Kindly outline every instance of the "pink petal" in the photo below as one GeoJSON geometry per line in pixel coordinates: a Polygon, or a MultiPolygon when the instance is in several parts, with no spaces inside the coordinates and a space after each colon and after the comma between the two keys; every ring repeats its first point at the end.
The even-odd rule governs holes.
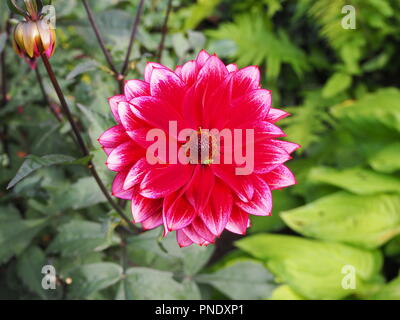
{"type": "Polygon", "coordinates": [[[190,225],[182,230],[190,240],[197,244],[202,246],[204,245],[208,245],[209,243],[208,241],[203,238],[198,234],[196,230],[194,230],[193,226],[190,225]]]}
{"type": "Polygon", "coordinates": [[[151,76],[154,69],[155,68],[160,68],[169,70],[171,70],[166,67],[165,66],[158,63],[152,62],[148,62],[145,69],[144,74],[144,81],[146,82],[150,82],[151,76]]]}
{"type": "Polygon", "coordinates": [[[211,167],[215,175],[223,181],[234,191],[241,201],[248,202],[253,197],[254,191],[253,185],[248,177],[243,175],[239,176],[235,174],[235,168],[233,165],[221,164],[222,165],[212,164],[211,167]]]}
{"type": "Polygon", "coordinates": [[[197,165],[194,173],[192,181],[189,187],[186,191],[186,196],[189,201],[195,209],[197,211],[202,210],[208,202],[210,197],[213,190],[215,179],[214,175],[211,169],[207,166],[197,165]]]}
{"type": "Polygon", "coordinates": [[[233,203],[233,197],[231,192],[229,188],[221,181],[217,180],[215,184],[210,203],[201,213],[201,217],[203,221],[207,227],[214,235],[219,236],[224,229],[228,221],[231,214],[233,203]]]}
{"type": "Polygon", "coordinates": [[[230,64],[226,66],[226,67],[229,72],[233,72],[238,71],[238,66],[235,64],[230,64]]]}
{"type": "Polygon", "coordinates": [[[290,114],[284,111],[279,109],[271,108],[268,114],[265,119],[267,121],[274,123],[290,115],[290,114]]]}
{"type": "Polygon", "coordinates": [[[169,165],[157,167],[153,167],[145,176],[142,181],[140,185],[140,193],[144,196],[150,198],[161,198],[166,196],[177,190],[184,185],[191,179],[193,172],[193,166],[187,165],[175,164],[177,165],[169,165]]]}
{"type": "Polygon", "coordinates": [[[193,242],[193,241],[189,239],[186,235],[182,230],[177,230],[176,233],[176,237],[178,244],[181,248],[184,247],[186,247],[194,243],[193,242]]]}
{"type": "Polygon", "coordinates": [[[231,232],[242,235],[245,235],[249,224],[249,214],[238,207],[234,206],[229,220],[226,226],[226,229],[231,232]]]}
{"type": "Polygon", "coordinates": [[[196,62],[199,68],[200,69],[206,62],[211,56],[211,55],[204,50],[201,50],[198,55],[196,59],[196,62]]]}
{"type": "Polygon", "coordinates": [[[185,84],[181,78],[171,70],[163,68],[154,68],[150,80],[150,91],[152,96],[165,100],[171,103],[178,111],[181,110],[181,105],[185,91],[185,84]]]}
{"type": "Polygon", "coordinates": [[[190,60],[182,66],[181,73],[181,77],[183,80],[187,85],[187,86],[191,86],[195,81],[199,70],[197,64],[195,60],[190,60]]]}
{"type": "Polygon", "coordinates": [[[178,230],[190,225],[197,215],[196,211],[194,209],[185,197],[177,192],[174,193],[169,195],[164,198],[163,208],[163,212],[164,224],[167,231],[178,230]]]}
{"type": "Polygon", "coordinates": [[[291,156],[284,150],[271,144],[266,141],[266,142],[256,144],[254,152],[254,173],[265,173],[270,171],[275,168],[279,165],[291,159],[291,156]]]}
{"type": "Polygon", "coordinates": [[[248,66],[234,73],[233,78],[233,88],[234,86],[233,94],[233,98],[236,98],[245,95],[251,91],[260,88],[260,72],[258,66],[248,66]]]}
{"type": "Polygon", "coordinates": [[[269,143],[283,149],[289,154],[301,147],[299,144],[294,143],[282,140],[271,140],[273,139],[269,140],[269,143]]]}
{"type": "Polygon", "coordinates": [[[113,171],[119,171],[126,170],[128,166],[132,165],[135,162],[143,156],[143,149],[139,147],[132,141],[128,141],[120,145],[113,150],[108,156],[106,164],[109,169],[113,171]]]}
{"type": "Polygon", "coordinates": [[[265,173],[262,177],[268,184],[271,190],[281,189],[295,184],[297,183],[295,178],[292,172],[285,165],[281,165],[266,174],[265,173]]]}
{"type": "Polygon", "coordinates": [[[266,216],[271,215],[272,205],[272,198],[271,191],[267,183],[260,178],[255,176],[254,180],[254,184],[255,190],[253,198],[250,202],[246,203],[240,201],[236,203],[239,208],[250,214],[262,216],[266,216]]]}
{"type": "MultiPolygon", "coordinates": [[[[149,124],[166,132],[168,132],[169,128],[169,121],[177,121],[178,125],[178,133],[181,128],[187,128],[183,119],[181,115],[170,105],[163,100],[158,98],[148,96],[150,97],[139,97],[132,100],[129,102],[132,104],[131,109],[134,114],[139,118],[145,121],[149,124]]],[[[173,138],[177,138],[176,134],[173,138]]]]}
{"type": "Polygon", "coordinates": [[[98,140],[102,147],[107,148],[114,148],[123,143],[129,140],[129,136],[126,133],[124,128],[120,125],[115,125],[117,126],[112,127],[104,132],[99,138],[98,140]]]}
{"type": "Polygon", "coordinates": [[[209,229],[205,224],[200,217],[197,217],[192,223],[191,225],[185,228],[186,232],[189,229],[195,231],[197,235],[198,235],[204,240],[205,240],[210,243],[214,243],[215,239],[215,234],[211,233],[209,229]]]}
{"type": "Polygon", "coordinates": [[[160,212],[155,214],[151,216],[147,219],[141,222],[143,229],[148,230],[153,229],[161,225],[162,225],[163,221],[162,213],[160,210],[160,212]]]}
{"type": "Polygon", "coordinates": [[[111,110],[114,117],[117,122],[119,123],[121,122],[119,117],[118,110],[118,104],[121,102],[125,102],[127,101],[125,96],[123,95],[118,95],[111,97],[108,99],[111,110]]]}
{"type": "Polygon", "coordinates": [[[123,187],[124,182],[126,178],[128,171],[127,169],[126,171],[122,171],[118,173],[115,177],[113,181],[112,188],[112,195],[119,198],[129,200],[132,198],[133,190],[131,189],[125,190],[123,187]]]}
{"type": "Polygon", "coordinates": [[[124,182],[123,187],[125,189],[129,189],[138,184],[141,183],[144,177],[151,168],[152,166],[147,162],[146,158],[142,158],[136,162],[131,168],[128,173],[124,182]]]}
{"type": "Polygon", "coordinates": [[[213,55],[206,62],[199,72],[196,83],[196,91],[199,91],[205,98],[207,95],[211,95],[224,79],[227,75],[228,71],[223,63],[217,56],[213,55]]]}
{"type": "Polygon", "coordinates": [[[232,102],[232,106],[226,126],[230,128],[237,128],[244,123],[250,122],[254,122],[263,120],[267,115],[269,111],[271,104],[272,100],[270,91],[265,89],[257,89],[251,91],[244,95],[236,99],[232,102]]]}
{"type": "Polygon", "coordinates": [[[162,199],[150,199],[146,198],[135,192],[132,194],[131,209],[134,223],[139,223],[150,218],[152,216],[157,214],[161,212],[162,206],[162,199]]]}
{"type": "Polygon", "coordinates": [[[148,83],[141,80],[133,79],[135,80],[130,80],[126,81],[124,89],[124,92],[127,100],[129,101],[134,98],[141,96],[146,96],[150,95],[150,87],[148,83]]]}

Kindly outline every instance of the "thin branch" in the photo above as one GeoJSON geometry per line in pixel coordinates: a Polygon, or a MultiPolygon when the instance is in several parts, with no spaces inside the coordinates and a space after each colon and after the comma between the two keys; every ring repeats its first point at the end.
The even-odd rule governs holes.
{"type": "Polygon", "coordinates": [[[47,106],[51,112],[59,122],[62,122],[63,121],[62,116],[61,114],[57,112],[50,101],[50,100],[45,90],[45,89],[42,77],[39,70],[39,69],[38,65],[35,69],[35,71],[36,77],[40,87],[44,100],[47,105],[47,106]]]}
{"type": "Polygon", "coordinates": [[[172,0],[168,0],[168,4],[166,13],[163,26],[162,29],[162,35],[158,50],[158,62],[161,63],[162,55],[162,54],[164,47],[165,40],[168,30],[168,22],[171,10],[172,10],[172,0]]]}
{"type": "MultiPolygon", "coordinates": [[[[46,69],[50,79],[56,92],[61,104],[61,106],[70,124],[74,134],[76,138],[77,143],[80,148],[82,153],[85,157],[90,155],[89,151],[85,144],[71,113],[62,91],[60,87],[50,63],[45,53],[44,52],[41,56],[46,69]]],[[[89,161],[88,167],[102,192],[110,204],[114,209],[127,224],[131,227],[133,231],[137,232],[140,230],[132,224],[130,220],[126,217],[123,211],[112,198],[104,184],[99,176],[95,167],[92,161],[89,161]]]]}
{"type": "Polygon", "coordinates": [[[117,78],[120,76],[110,54],[109,50],[106,48],[104,40],[101,35],[97,25],[94,19],[94,17],[91,9],[87,1],[88,0],[82,0],[84,6],[90,23],[98,41],[101,48],[105,57],[110,68],[114,73],[117,78]]]}
{"type": "Polygon", "coordinates": [[[129,62],[129,59],[131,54],[133,43],[135,39],[140,20],[143,10],[143,8],[145,0],[141,0],[137,9],[137,10],[131,33],[130,40],[124,63],[120,73],[121,75],[125,75],[127,71],[129,62]]]}

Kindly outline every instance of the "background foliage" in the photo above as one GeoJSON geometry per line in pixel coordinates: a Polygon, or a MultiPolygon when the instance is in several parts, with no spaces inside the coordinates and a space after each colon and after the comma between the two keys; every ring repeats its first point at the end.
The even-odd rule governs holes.
{"type": "MultiPolygon", "coordinates": [[[[240,67],[256,64],[261,66],[264,87],[273,90],[274,105],[290,112],[292,116],[281,122],[290,140],[303,145],[289,165],[297,177],[298,185],[282,191],[274,191],[273,217],[256,217],[248,235],[242,239],[225,233],[215,246],[179,249],[174,238],[161,239],[161,229],[132,236],[124,231],[123,225],[83,166],[88,159],[81,159],[70,135],[71,130],[66,120],[57,122],[46,106],[33,71],[12,53],[5,29],[8,11],[1,1],[0,52],[5,52],[8,101],[0,110],[2,147],[0,158],[0,298],[37,299],[347,299],[400,299],[400,119],[399,60],[397,54],[400,47],[400,2],[396,0],[196,0],[174,0],[162,62],[171,67],[193,57],[202,48],[215,52],[228,63],[237,63],[240,67]],[[55,265],[57,272],[57,290],[43,290],[41,267],[46,264],[55,265]],[[356,8],[357,25],[355,30],[343,29],[341,8],[349,3],[356,8]],[[342,289],[342,267],[352,265],[356,271],[356,289],[342,289]]],[[[87,20],[80,0],[56,0],[58,45],[52,63],[72,109],[91,146],[92,155],[103,179],[111,184],[113,174],[104,167],[105,156],[96,141],[101,132],[113,124],[106,99],[118,91],[87,20]]],[[[89,2],[115,62],[122,65],[138,1],[104,0],[89,2]]],[[[148,0],[131,57],[128,78],[141,78],[146,61],[155,60],[168,1],[148,0]]],[[[58,101],[46,77],[45,88],[55,111],[60,116],[58,101]]]]}

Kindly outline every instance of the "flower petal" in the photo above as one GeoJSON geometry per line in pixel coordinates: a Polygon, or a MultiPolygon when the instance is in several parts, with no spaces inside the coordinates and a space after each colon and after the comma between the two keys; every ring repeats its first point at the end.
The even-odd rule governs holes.
{"type": "Polygon", "coordinates": [[[155,166],[150,170],[148,172],[143,179],[140,185],[140,194],[146,197],[155,199],[164,197],[172,193],[177,190],[184,185],[191,179],[193,172],[193,167],[188,165],[175,164],[177,165],[155,166]]]}
{"type": "Polygon", "coordinates": [[[183,65],[181,71],[181,76],[182,80],[186,83],[187,86],[191,86],[195,81],[196,80],[199,69],[195,60],[190,60],[183,65]]]}
{"type": "Polygon", "coordinates": [[[250,202],[246,203],[240,201],[236,203],[237,206],[246,212],[250,214],[262,216],[267,216],[271,215],[272,205],[272,196],[271,191],[267,183],[259,177],[255,176],[254,181],[254,186],[255,190],[253,198],[250,202]]]}
{"type": "Polygon", "coordinates": [[[177,230],[176,233],[176,237],[178,244],[181,248],[184,247],[186,247],[194,243],[193,242],[182,230],[177,230]]]}
{"type": "Polygon", "coordinates": [[[183,80],[176,74],[172,71],[168,69],[162,68],[154,68],[150,80],[150,91],[152,96],[156,97],[169,102],[174,106],[176,110],[181,111],[181,105],[185,91],[185,84],[183,80]]]}
{"type": "Polygon", "coordinates": [[[254,173],[265,173],[271,171],[279,165],[291,159],[291,156],[283,149],[278,147],[271,144],[266,141],[266,142],[256,144],[254,152],[254,173]]]}
{"type": "Polygon", "coordinates": [[[162,199],[149,199],[142,196],[135,191],[132,196],[131,207],[132,214],[134,223],[139,223],[150,218],[152,216],[162,211],[162,199]]]}
{"type": "Polygon", "coordinates": [[[261,176],[268,184],[271,190],[281,189],[295,184],[297,183],[295,178],[291,170],[284,165],[281,165],[269,172],[261,176]]]}
{"type": "Polygon", "coordinates": [[[132,141],[128,141],[123,143],[114,149],[108,156],[106,164],[109,169],[113,171],[119,171],[126,170],[128,166],[132,165],[135,162],[143,156],[143,149],[138,146],[132,141]]]}
{"type": "Polygon", "coordinates": [[[127,101],[125,96],[123,95],[118,95],[111,97],[108,99],[111,110],[114,117],[117,122],[119,123],[121,122],[120,119],[118,112],[118,104],[121,102],[125,102],[127,101]]]}
{"type": "Polygon", "coordinates": [[[201,218],[207,227],[214,235],[219,236],[224,229],[228,221],[231,214],[233,203],[233,197],[231,192],[229,188],[220,180],[216,180],[214,188],[210,201],[210,203],[200,214],[201,218]]]}
{"type": "Polygon", "coordinates": [[[197,165],[193,175],[193,178],[188,189],[186,191],[186,196],[189,201],[195,209],[196,211],[200,211],[205,207],[208,202],[213,190],[215,179],[214,175],[211,169],[207,166],[197,165]]]}
{"type": "Polygon", "coordinates": [[[163,224],[163,218],[161,210],[159,210],[161,211],[151,216],[147,219],[141,222],[143,229],[148,230],[153,229],[163,224]]]}
{"type": "Polygon", "coordinates": [[[189,229],[194,231],[203,239],[210,243],[214,243],[216,236],[212,233],[210,232],[209,228],[208,228],[200,217],[196,217],[193,221],[191,225],[185,228],[185,230],[189,229]]]}
{"type": "Polygon", "coordinates": [[[141,183],[144,177],[151,168],[151,167],[147,161],[146,158],[142,157],[144,158],[139,159],[131,168],[128,172],[128,173],[124,182],[123,187],[125,189],[129,189],[138,184],[141,183]]]}
{"type": "Polygon", "coordinates": [[[124,128],[120,125],[115,125],[117,126],[112,127],[104,132],[99,138],[98,140],[100,144],[101,144],[103,148],[114,148],[125,142],[129,140],[129,136],[126,133],[124,128]]]}
{"type": "Polygon", "coordinates": [[[267,121],[274,123],[290,115],[290,114],[284,111],[279,109],[271,108],[268,114],[265,119],[267,121]]]}
{"type": "Polygon", "coordinates": [[[112,195],[119,198],[127,200],[131,200],[133,193],[133,189],[129,189],[127,190],[123,188],[123,185],[125,180],[128,173],[128,170],[124,171],[122,171],[118,173],[115,177],[113,181],[112,188],[112,195]]]}
{"type": "Polygon", "coordinates": [[[232,81],[233,81],[233,98],[236,98],[245,95],[249,92],[256,89],[260,89],[260,72],[258,66],[248,66],[234,73],[232,81]]]}
{"type": "Polygon", "coordinates": [[[201,50],[196,58],[196,62],[199,68],[200,69],[206,62],[206,61],[212,56],[208,53],[203,49],[204,50],[201,50]]]}
{"type": "Polygon", "coordinates": [[[144,81],[150,83],[150,81],[152,73],[155,68],[160,68],[169,70],[171,69],[169,69],[163,65],[158,63],[152,62],[148,62],[146,65],[144,73],[144,81]]]}
{"type": "Polygon", "coordinates": [[[245,235],[249,224],[249,214],[238,207],[234,206],[229,220],[226,226],[226,229],[231,232],[242,235],[245,235]]]}
{"type": "Polygon", "coordinates": [[[125,82],[124,91],[127,100],[129,101],[134,98],[141,96],[146,96],[150,95],[150,88],[149,83],[146,82],[141,80],[133,79],[135,80],[129,80],[125,82]]]}
{"type": "Polygon", "coordinates": [[[169,195],[164,198],[163,208],[163,212],[164,224],[167,231],[178,230],[184,228],[190,224],[191,224],[197,215],[197,214],[193,207],[186,198],[181,193],[176,192],[169,195]]]}
{"type": "Polygon", "coordinates": [[[238,66],[235,64],[230,64],[226,66],[226,67],[229,72],[233,72],[238,71],[238,66]]]}

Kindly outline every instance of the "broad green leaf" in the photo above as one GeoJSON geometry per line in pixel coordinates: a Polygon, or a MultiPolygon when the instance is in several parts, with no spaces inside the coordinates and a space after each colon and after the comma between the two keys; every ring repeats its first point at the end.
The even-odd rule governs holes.
{"type": "Polygon", "coordinates": [[[371,298],[374,300],[400,300],[400,276],[399,276],[388,283],[371,298]]]}
{"type": "Polygon", "coordinates": [[[367,139],[374,139],[381,138],[386,140],[399,138],[400,134],[400,90],[393,88],[386,88],[378,90],[374,93],[368,94],[364,96],[360,99],[355,101],[346,101],[339,105],[333,107],[331,111],[335,118],[339,120],[340,124],[344,126],[353,133],[361,138],[370,137],[367,139]]]}
{"type": "Polygon", "coordinates": [[[292,290],[289,285],[282,285],[278,287],[272,292],[272,295],[271,300],[305,300],[305,299],[292,290]]]}
{"type": "Polygon", "coordinates": [[[334,73],[328,80],[322,90],[322,96],[326,98],[329,98],[334,96],[350,87],[350,86],[352,82],[352,77],[348,74],[340,72],[336,73],[334,73]]]}
{"type": "Polygon", "coordinates": [[[54,196],[55,198],[55,202],[58,202],[59,209],[65,209],[69,208],[78,209],[86,208],[99,203],[106,202],[106,199],[93,177],[85,177],[80,179],[76,182],[68,186],[68,197],[65,196],[66,189],[62,188],[55,190],[54,196]]]}
{"type": "Polygon", "coordinates": [[[88,264],[76,269],[69,275],[72,280],[72,284],[67,288],[68,292],[68,297],[71,299],[83,299],[98,291],[106,288],[118,282],[122,277],[122,269],[118,264],[107,262],[102,262],[100,263],[88,264]]]}
{"type": "Polygon", "coordinates": [[[73,157],[65,155],[57,154],[48,155],[41,157],[36,156],[32,155],[26,157],[24,162],[13,179],[10,182],[6,188],[9,189],[16,185],[20,181],[30,174],[34,171],[44,167],[48,167],[50,166],[68,162],[71,162],[75,160],[73,157]]]}
{"type": "Polygon", "coordinates": [[[176,33],[172,35],[172,43],[174,50],[178,56],[179,57],[184,57],[187,52],[189,51],[190,47],[190,45],[188,41],[184,35],[182,34],[184,33],[176,33]]]}
{"type": "Polygon", "coordinates": [[[337,243],[311,240],[293,236],[264,234],[251,236],[236,242],[237,246],[244,251],[265,262],[268,268],[277,276],[277,280],[284,282],[301,295],[310,299],[341,299],[349,295],[362,292],[368,281],[372,281],[382,266],[382,257],[379,251],[368,251],[337,243]],[[341,286],[346,273],[341,273],[345,266],[351,266],[355,271],[356,289],[345,289],[341,286]]]}
{"type": "Polygon", "coordinates": [[[400,193],[400,178],[380,173],[374,172],[375,171],[359,168],[354,168],[341,170],[325,167],[315,167],[310,171],[309,180],[312,183],[326,183],[349,191],[356,194],[365,195],[390,192],[400,193]]]}
{"type": "Polygon", "coordinates": [[[161,271],[148,268],[138,267],[128,269],[123,280],[124,284],[120,286],[117,295],[117,299],[154,300],[173,300],[200,299],[200,294],[195,283],[180,283],[174,280],[172,272],[161,271]]]}
{"type": "Polygon", "coordinates": [[[113,233],[111,237],[108,237],[107,230],[103,230],[102,224],[83,220],[73,220],[68,223],[61,226],[58,234],[47,249],[48,252],[53,253],[60,253],[64,256],[69,256],[84,255],[94,251],[96,252],[104,250],[111,246],[119,243],[120,241],[118,236],[113,233]]]}
{"type": "Polygon", "coordinates": [[[130,257],[133,261],[137,261],[142,266],[150,267],[162,270],[166,270],[184,273],[186,275],[194,275],[207,263],[213,252],[213,246],[203,247],[195,246],[191,246],[184,248],[180,248],[177,243],[175,237],[172,233],[161,239],[161,234],[160,230],[149,230],[138,236],[133,237],[128,240],[128,250],[130,257]]]}
{"type": "Polygon", "coordinates": [[[379,195],[363,196],[355,195],[344,192],[340,192],[326,196],[304,206],[284,212],[281,215],[286,224],[291,228],[304,235],[321,239],[344,242],[367,248],[375,248],[383,244],[396,235],[400,233],[400,216],[399,212],[400,204],[400,196],[396,195],[379,195]]]}
{"type": "Polygon", "coordinates": [[[235,263],[229,264],[225,267],[220,269],[213,273],[207,274],[199,274],[195,276],[195,280],[201,283],[206,283],[216,288],[227,296],[233,299],[241,299],[252,300],[268,298],[275,287],[272,275],[260,263],[249,260],[239,260],[235,263]]]}
{"type": "Polygon", "coordinates": [[[60,286],[56,287],[56,290],[47,290],[43,289],[42,284],[42,280],[44,276],[42,272],[42,268],[47,264],[46,257],[44,253],[40,248],[36,246],[32,246],[23,252],[17,261],[17,272],[19,277],[29,290],[33,293],[37,294],[40,298],[45,299],[59,299],[61,293],[60,286]]]}
{"type": "MultiPolygon", "coordinates": [[[[0,224],[0,264],[6,262],[14,255],[19,255],[30,243],[37,233],[39,233],[46,225],[48,221],[47,219],[32,219],[28,220],[16,219],[11,219],[11,220],[0,218],[1,223],[0,224]]],[[[3,216],[3,212],[0,212],[0,217],[3,216]]]]}
{"type": "Polygon", "coordinates": [[[396,171],[400,170],[400,143],[392,143],[385,147],[379,151],[372,154],[369,158],[369,163],[373,169],[381,172],[388,173],[392,173],[396,171]]]}

